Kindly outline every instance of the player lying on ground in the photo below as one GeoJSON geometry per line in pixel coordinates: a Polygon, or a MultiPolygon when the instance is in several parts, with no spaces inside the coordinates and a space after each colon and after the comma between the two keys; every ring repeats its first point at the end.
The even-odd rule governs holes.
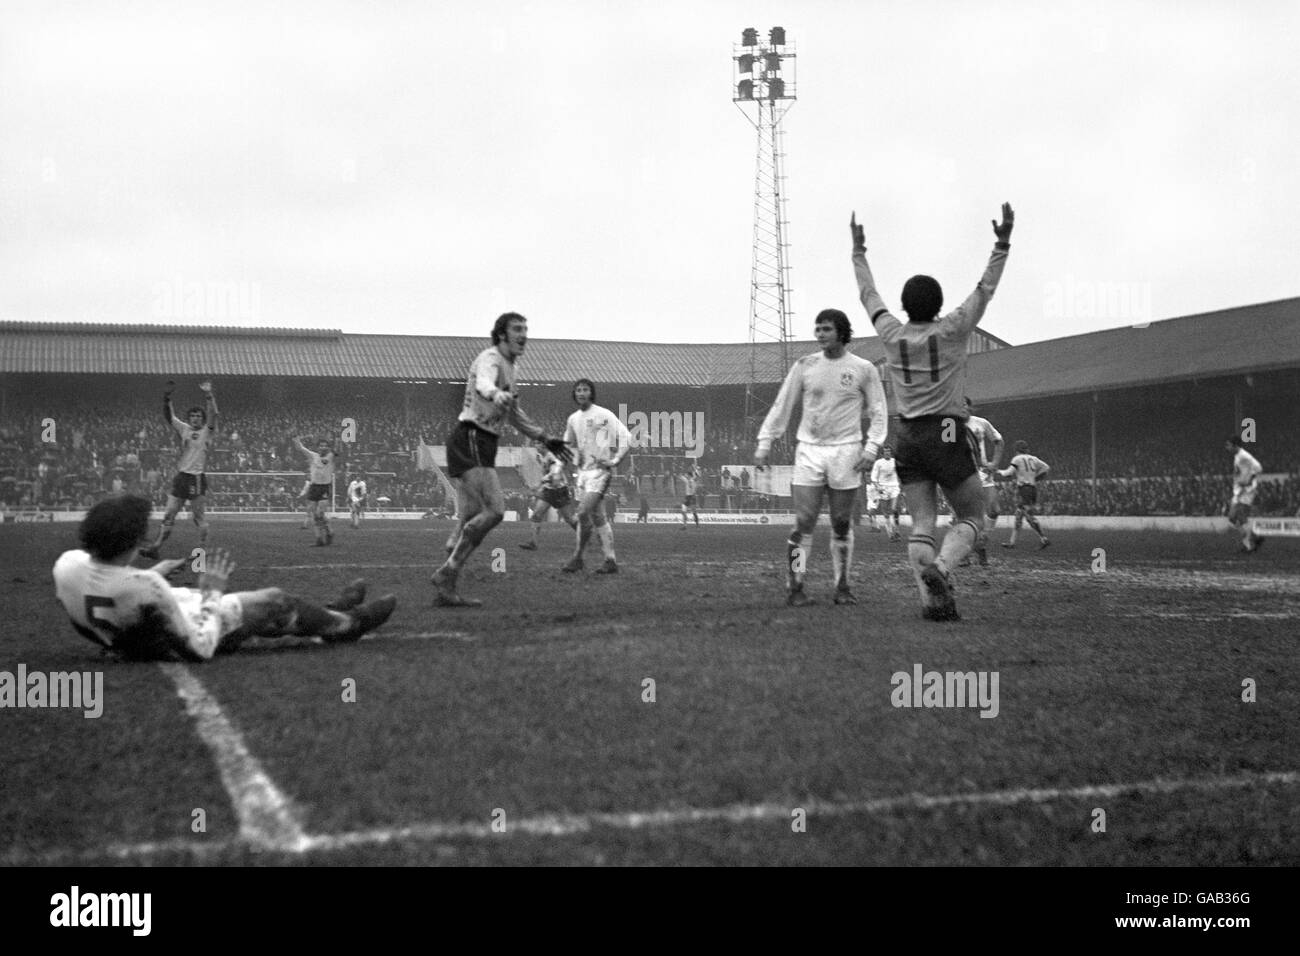
{"type": "Polygon", "coordinates": [[[359,476],[354,475],[350,480],[347,490],[347,495],[349,502],[351,524],[354,529],[359,527],[360,520],[364,517],[367,495],[367,485],[365,480],[359,476]]]}
{"type": "Polygon", "coordinates": [[[618,573],[611,513],[607,516],[604,503],[614,471],[631,449],[631,434],[613,412],[595,404],[596,388],[589,379],[580,379],[575,382],[571,394],[579,408],[567,420],[564,441],[574,452],[578,471],[577,482],[579,503],[575,554],[562,570],[575,574],[584,568],[584,551],[594,531],[603,551],[604,561],[597,574],[618,573]]]}
{"type": "Polygon", "coordinates": [[[871,474],[870,487],[874,501],[873,509],[878,510],[884,515],[885,530],[888,531],[890,542],[896,542],[902,537],[898,529],[898,520],[901,502],[900,497],[901,491],[897,474],[897,468],[891,446],[885,445],[881,451],[881,456],[873,465],[871,474]]]}
{"type": "Polygon", "coordinates": [[[577,502],[573,499],[569,486],[569,480],[563,463],[546,449],[538,449],[543,471],[542,480],[533,491],[535,496],[531,518],[531,541],[519,545],[524,550],[537,550],[540,528],[552,508],[574,531],[578,529],[577,502]]]}
{"type": "Polygon", "coordinates": [[[922,599],[923,616],[931,621],[958,619],[950,571],[969,553],[983,529],[986,499],[978,472],[978,461],[963,405],[968,340],[997,288],[1007,257],[1015,217],[1010,204],[1002,204],[1002,223],[993,222],[996,244],[977,287],[956,310],[940,318],[943,296],[939,283],[930,276],[915,275],[905,283],[901,303],[910,320],[905,324],[890,313],[878,292],[866,258],[864,230],[851,216],[852,256],[862,302],[882,341],[894,390],[895,413],[899,416],[896,449],[899,476],[912,518],[908,558],[922,599]],[[936,558],[936,489],[941,488],[955,510],[955,519],[936,558]]]}
{"type": "Polygon", "coordinates": [[[186,559],[163,561],[146,570],[130,567],[148,530],[151,503],[137,494],[107,498],[92,507],[78,529],[83,549],[66,551],[52,569],[58,598],[79,634],[125,659],[201,661],[234,649],[249,637],[317,636],[329,642],[353,641],[384,623],[395,609],[396,597],[390,594],[364,605],[365,581],[353,581],[334,602],[322,607],[274,587],[247,592],[224,593],[235,565],[223,551],[207,553],[198,588],[172,587],[164,577],[178,570],[186,559]]]}
{"type": "Polygon", "coordinates": [[[803,591],[815,526],[825,492],[830,488],[831,552],[836,604],[857,604],[850,586],[853,548],[852,511],[863,471],[871,470],[887,432],[886,402],[879,374],[871,363],[846,350],[853,332],[848,318],[841,310],[825,309],[815,319],[814,334],[821,351],[803,357],[793,365],[759,431],[754,465],[765,468],[773,441],[784,434],[796,404],[802,407],[791,486],[797,526],[787,541],[787,605],[804,606],[815,602],[803,591]],[[865,444],[862,432],[863,415],[869,416],[870,424],[865,444]]]}
{"type": "Polygon", "coordinates": [[[1044,534],[1034,514],[1038,498],[1037,482],[1046,478],[1050,468],[1044,461],[1029,453],[1027,441],[1019,440],[1014,445],[1016,453],[1008,467],[997,472],[1000,477],[1014,478],[1017,483],[1018,503],[1011,535],[1008,541],[1003,543],[1003,548],[1014,548],[1017,535],[1023,523],[1027,521],[1040,540],[1040,549],[1048,547],[1051,542],[1044,534]]]}
{"type": "Polygon", "coordinates": [[[1248,521],[1250,517],[1262,468],[1261,462],[1244,449],[1241,439],[1231,435],[1225,442],[1225,450],[1234,453],[1234,478],[1232,498],[1228,510],[1229,532],[1243,532],[1239,549],[1248,553],[1258,550],[1265,539],[1255,534],[1248,521]]]}
{"type": "MultiPolygon", "coordinates": [[[[967,426],[975,441],[976,451],[979,458],[979,471],[987,502],[987,526],[977,539],[974,548],[981,566],[988,566],[987,543],[990,532],[996,525],[1000,512],[1000,504],[995,471],[999,465],[1004,445],[1004,438],[987,419],[975,415],[976,406],[969,397],[964,397],[964,405],[968,415],[967,426]],[[987,450],[991,444],[993,451],[987,450]]],[[[966,567],[971,563],[968,554],[959,564],[966,567]]]]}
{"type": "Polygon", "coordinates": [[[189,502],[194,523],[199,528],[199,546],[205,545],[209,528],[205,513],[207,483],[205,471],[206,457],[216,433],[218,411],[211,383],[205,381],[198,386],[205,393],[207,409],[195,405],[187,411],[187,421],[182,421],[175,415],[171,399],[175,382],[168,381],[164,394],[163,413],[164,419],[177,434],[181,443],[181,453],[167,501],[165,515],[157,538],[140,551],[146,558],[157,560],[160,556],[160,548],[172,533],[177,515],[185,502],[189,502]]]}
{"type": "Polygon", "coordinates": [[[508,421],[524,435],[541,443],[566,462],[571,454],[562,439],[550,436],[524,413],[515,396],[516,360],[524,353],[527,341],[527,320],[516,312],[499,315],[491,332],[492,345],[473,360],[467,378],[463,409],[447,446],[448,475],[457,481],[459,519],[446,561],[435,572],[430,580],[437,591],[435,602],[437,606],[469,607],[481,605],[481,601],[462,598],[457,591],[458,574],[472,553],[505,515],[504,497],[494,463],[501,429],[508,421]]]}
{"type": "Polygon", "coordinates": [[[336,465],[340,455],[336,448],[326,439],[318,441],[316,451],[312,451],[299,437],[293,437],[293,443],[296,449],[308,458],[308,478],[309,486],[307,495],[309,512],[313,516],[316,532],[315,547],[332,545],[333,536],[328,517],[332,496],[336,465]]]}

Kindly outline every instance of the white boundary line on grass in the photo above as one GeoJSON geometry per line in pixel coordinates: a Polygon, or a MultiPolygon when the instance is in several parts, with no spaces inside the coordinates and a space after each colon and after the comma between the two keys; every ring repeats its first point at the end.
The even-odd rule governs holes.
{"type": "Polygon", "coordinates": [[[943,809],[961,806],[1010,806],[1076,799],[1107,799],[1146,794],[1164,795],[1188,791],[1210,792],[1273,785],[1293,786],[1300,782],[1300,772],[1288,771],[1193,779],[1156,780],[1062,788],[1015,789],[977,793],[930,795],[916,793],[866,800],[838,802],[811,800],[782,803],[737,804],[712,808],[687,808],[609,813],[541,815],[513,821],[507,815],[505,833],[495,831],[489,823],[427,823],[331,834],[310,835],[303,833],[292,813],[286,810],[287,821],[298,835],[293,840],[267,840],[264,833],[256,843],[246,836],[241,812],[241,839],[205,842],[178,840],[130,845],[114,845],[95,851],[54,850],[26,857],[6,857],[4,865],[65,862],[109,856],[125,859],[155,856],[164,853],[187,852],[199,858],[246,846],[255,849],[301,854],[407,842],[434,842],[468,838],[507,837],[515,833],[559,837],[588,833],[599,827],[627,830],[663,828],[700,823],[739,823],[791,820],[794,809],[804,809],[810,818],[842,817],[858,814],[886,814],[899,811],[943,809]]]}
{"type": "Polygon", "coordinates": [[[230,797],[239,822],[240,840],[257,849],[301,852],[310,842],[289,800],[277,787],[245,744],[242,736],[225,715],[217,701],[183,663],[162,663],[159,668],[173,681],[189,715],[195,719],[197,733],[212,752],[224,786],[230,797]]]}

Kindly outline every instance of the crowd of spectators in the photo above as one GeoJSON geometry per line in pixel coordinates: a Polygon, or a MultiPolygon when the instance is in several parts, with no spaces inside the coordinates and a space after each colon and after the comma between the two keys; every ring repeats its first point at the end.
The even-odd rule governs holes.
{"type": "MultiPolygon", "coordinates": [[[[439,408],[406,411],[379,400],[320,402],[306,411],[288,407],[241,408],[238,398],[219,393],[222,416],[206,470],[220,475],[210,481],[209,504],[216,509],[279,510],[296,508],[307,462],[293,443],[333,437],[344,456],[337,485],[340,499],[349,474],[366,476],[373,502],[392,509],[449,510],[442,481],[416,466],[418,444],[445,445],[458,411],[449,395],[439,408]],[[355,431],[341,441],[350,421],[355,431]]],[[[161,505],[165,501],[180,447],[156,405],[137,400],[83,402],[70,395],[65,408],[54,412],[11,412],[0,420],[0,500],[6,508],[85,508],[105,494],[126,490],[143,493],[161,505]]],[[[1045,424],[1047,439],[1032,448],[1052,466],[1052,479],[1041,493],[1043,514],[1152,515],[1221,515],[1230,493],[1230,456],[1216,441],[1160,432],[1110,440],[1099,448],[1096,486],[1089,480],[1092,465],[1087,443],[1053,434],[1045,424]]],[[[688,460],[681,449],[638,449],[625,462],[618,487],[626,505],[634,507],[642,496],[678,500],[685,492],[683,476],[693,464],[703,471],[696,492],[710,508],[757,510],[779,508],[789,503],[760,493],[752,466],[753,436],[739,418],[707,422],[702,457],[688,460]]],[[[1261,485],[1257,513],[1294,514],[1300,506],[1300,455],[1294,447],[1274,443],[1259,453],[1266,473],[1285,473],[1286,479],[1261,485]]],[[[553,434],[563,433],[564,416],[543,411],[533,417],[553,434]]],[[[775,465],[791,464],[793,448],[778,440],[769,461],[775,465]]],[[[1004,511],[1014,510],[1014,488],[1003,484],[1004,511]]],[[[527,439],[508,429],[503,445],[525,445],[527,439]]]]}

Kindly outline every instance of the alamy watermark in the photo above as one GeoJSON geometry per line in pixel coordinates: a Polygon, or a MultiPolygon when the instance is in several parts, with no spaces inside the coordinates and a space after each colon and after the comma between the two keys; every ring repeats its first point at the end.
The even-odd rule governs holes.
{"type": "Polygon", "coordinates": [[[661,411],[647,412],[629,410],[625,403],[620,403],[617,412],[618,419],[629,431],[633,449],[658,448],[677,448],[686,449],[689,457],[699,457],[703,453],[705,442],[705,421],[703,412],[661,411]]]}
{"type": "Polygon", "coordinates": [[[25,664],[19,664],[16,672],[0,671],[0,708],[64,708],[83,709],[85,718],[92,719],[100,717],[103,711],[103,672],[28,672],[25,664]]]}
{"type": "Polygon", "coordinates": [[[230,280],[222,281],[188,281],[177,275],[171,281],[154,283],[151,309],[153,317],[160,319],[200,319],[212,321],[261,321],[261,283],[230,280]]]}
{"type": "Polygon", "coordinates": [[[1148,282],[1097,281],[1081,279],[1068,274],[1062,282],[1050,282],[1045,285],[1044,314],[1048,319],[1104,319],[1131,323],[1138,328],[1148,326],[1152,319],[1152,285],[1148,282]]]}
{"type": "Polygon", "coordinates": [[[923,666],[916,662],[911,673],[900,671],[892,675],[891,684],[894,688],[891,694],[891,704],[896,708],[980,708],[980,718],[995,718],[999,712],[999,671],[953,672],[923,671],[923,666]]]}

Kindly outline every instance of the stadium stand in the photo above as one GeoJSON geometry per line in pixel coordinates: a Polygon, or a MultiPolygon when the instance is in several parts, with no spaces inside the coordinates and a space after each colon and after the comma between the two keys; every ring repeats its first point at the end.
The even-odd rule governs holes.
{"type": "MultiPolygon", "coordinates": [[[[82,508],[114,490],[138,490],[163,501],[176,450],[158,407],[164,381],[178,380],[177,409],[198,402],[197,381],[209,377],[217,383],[222,415],[220,439],[207,467],[214,479],[211,502],[217,509],[292,510],[304,467],[292,447],[293,436],[337,435],[347,419],[358,426],[345,469],[364,471],[387,508],[445,510],[446,495],[432,474],[416,469],[417,446],[443,444],[462,403],[464,369],[485,344],[483,338],[355,335],[329,331],[0,322],[0,502],[7,508],[82,508]]],[[[1012,347],[985,334],[969,360],[969,392],[1009,444],[1022,437],[1054,468],[1041,505],[1044,514],[1220,514],[1226,501],[1229,463],[1222,440],[1251,421],[1266,476],[1258,512],[1296,514],[1300,497],[1300,298],[1012,347]]],[[[745,382],[751,370],[749,345],[684,345],[532,339],[521,365],[523,405],[550,430],[559,431],[572,408],[568,383],[585,375],[600,383],[600,402],[618,413],[661,413],[659,444],[630,455],[617,489],[625,507],[634,509],[643,494],[654,508],[676,508],[689,443],[704,473],[701,490],[708,508],[778,509],[783,503],[722,481],[722,468],[751,460],[754,440],[744,421],[745,382]],[[668,430],[670,417],[703,416],[703,435],[668,430]]],[[[773,397],[786,368],[779,346],[769,343],[755,352],[764,398],[773,397]]],[[[852,351],[879,364],[884,356],[875,337],[859,337],[852,351]]],[[[526,498],[524,478],[507,468],[502,483],[515,504],[526,498]]],[[[791,342],[784,354],[794,359],[815,350],[812,342],[791,342]]],[[[792,445],[778,442],[772,462],[789,464],[792,445]]]]}

